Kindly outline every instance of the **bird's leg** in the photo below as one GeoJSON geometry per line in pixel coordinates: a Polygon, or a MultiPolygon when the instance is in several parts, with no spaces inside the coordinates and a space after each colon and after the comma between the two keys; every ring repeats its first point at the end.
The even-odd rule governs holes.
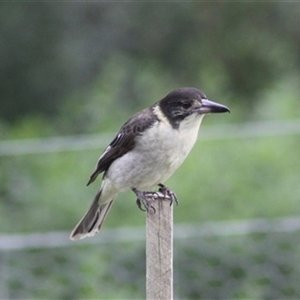
{"type": "Polygon", "coordinates": [[[151,205],[152,201],[153,201],[156,199],[160,198],[160,196],[157,192],[147,191],[140,191],[133,187],[132,190],[135,194],[136,194],[137,198],[136,202],[140,210],[141,209],[143,211],[147,211],[147,212],[151,209],[152,209],[154,214],[156,211],[153,205],[151,205]],[[145,208],[144,210],[142,207],[142,206],[145,208]]]}
{"type": "Polygon", "coordinates": [[[164,198],[170,198],[170,206],[172,205],[175,200],[176,205],[178,205],[178,199],[175,193],[176,192],[174,192],[164,185],[160,183],[157,185],[160,187],[158,191],[162,193],[164,196],[164,198]]]}

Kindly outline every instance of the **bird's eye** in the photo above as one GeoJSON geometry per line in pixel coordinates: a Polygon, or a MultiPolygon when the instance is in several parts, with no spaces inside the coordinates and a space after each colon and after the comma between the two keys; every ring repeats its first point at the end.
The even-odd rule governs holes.
{"type": "Polygon", "coordinates": [[[183,108],[186,109],[190,108],[192,104],[189,102],[183,102],[182,105],[183,108]]]}

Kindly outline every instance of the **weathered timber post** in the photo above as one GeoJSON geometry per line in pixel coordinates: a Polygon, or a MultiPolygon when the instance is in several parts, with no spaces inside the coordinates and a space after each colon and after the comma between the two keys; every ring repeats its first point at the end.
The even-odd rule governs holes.
{"type": "Polygon", "coordinates": [[[147,300],[169,300],[173,299],[173,205],[170,205],[170,197],[166,196],[166,199],[156,199],[152,204],[155,210],[151,209],[147,212],[146,231],[146,290],[147,300]]]}

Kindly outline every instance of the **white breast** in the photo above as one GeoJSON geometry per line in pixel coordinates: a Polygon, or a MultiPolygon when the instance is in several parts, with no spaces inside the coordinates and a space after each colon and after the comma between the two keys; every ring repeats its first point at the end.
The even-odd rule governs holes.
{"type": "Polygon", "coordinates": [[[173,129],[169,123],[165,120],[156,123],[150,128],[146,130],[140,138],[136,140],[136,144],[134,149],[115,161],[110,167],[107,175],[112,183],[116,186],[119,191],[133,187],[143,190],[148,189],[157,184],[162,183],[168,179],[186,158],[196,141],[197,140],[198,132],[203,116],[199,115],[192,115],[181,122],[181,124],[178,129],[173,129]]]}
{"type": "Polygon", "coordinates": [[[160,121],[157,132],[151,131],[150,132],[153,136],[154,140],[160,137],[161,143],[165,145],[165,150],[170,151],[169,156],[176,168],[181,164],[191,150],[194,145],[196,141],[198,136],[198,132],[204,115],[194,114],[189,116],[182,120],[178,129],[173,129],[169,123],[168,119],[161,111],[157,105],[154,109],[154,113],[156,114],[160,121]],[[178,160],[179,165],[175,166],[178,160]]]}

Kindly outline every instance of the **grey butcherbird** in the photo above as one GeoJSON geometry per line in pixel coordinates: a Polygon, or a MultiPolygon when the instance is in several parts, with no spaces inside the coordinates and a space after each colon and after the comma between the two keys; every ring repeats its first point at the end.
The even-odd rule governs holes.
{"type": "Polygon", "coordinates": [[[186,87],[177,89],[171,92],[158,102],[132,116],[121,128],[119,132],[98,160],[96,167],[87,185],[93,182],[100,173],[104,172],[101,188],[95,197],[91,206],[85,215],[76,226],[69,237],[73,240],[77,240],[96,234],[100,229],[118,193],[130,189],[137,195],[140,208],[142,202],[146,209],[149,209],[149,196],[151,199],[151,192],[144,192],[154,186],[159,185],[161,192],[176,200],[175,194],[162,184],[166,181],[183,162],[196,142],[201,122],[205,114],[229,112],[228,107],[209,101],[203,92],[195,88],[186,87]]]}

